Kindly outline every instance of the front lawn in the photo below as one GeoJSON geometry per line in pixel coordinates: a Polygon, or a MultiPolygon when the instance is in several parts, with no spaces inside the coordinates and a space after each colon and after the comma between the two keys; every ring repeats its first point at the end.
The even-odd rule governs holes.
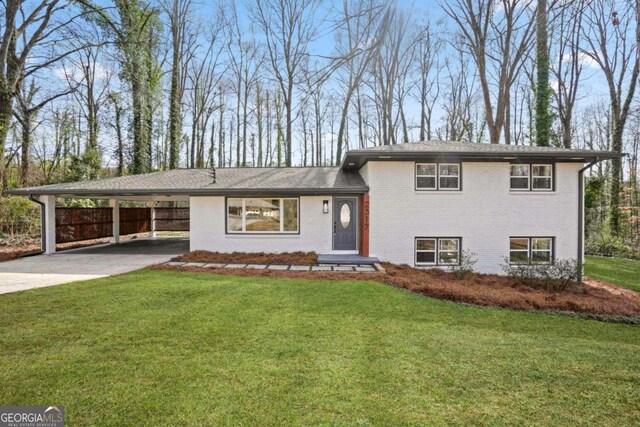
{"type": "Polygon", "coordinates": [[[587,256],[585,266],[585,274],[590,277],[599,280],[622,286],[635,291],[640,292],[640,260],[635,260],[608,258],[592,256],[587,256]]]}
{"type": "Polygon", "coordinates": [[[154,270],[145,270],[120,276],[0,296],[0,401],[4,405],[64,405],[69,425],[372,425],[477,424],[636,425],[640,424],[640,327],[599,322],[562,316],[473,307],[433,299],[374,282],[241,277],[154,270]]]}

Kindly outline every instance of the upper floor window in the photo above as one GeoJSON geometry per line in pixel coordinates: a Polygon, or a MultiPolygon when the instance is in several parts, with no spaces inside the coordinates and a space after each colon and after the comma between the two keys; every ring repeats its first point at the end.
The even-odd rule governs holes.
{"type": "Polygon", "coordinates": [[[415,185],[417,190],[460,190],[461,163],[416,163],[416,181],[415,185]]]}
{"type": "Polygon", "coordinates": [[[549,164],[512,164],[510,167],[510,189],[516,191],[552,191],[553,187],[553,166],[549,164]]]}
{"type": "Polygon", "coordinates": [[[299,228],[298,198],[227,198],[227,233],[297,233],[299,228]]]}

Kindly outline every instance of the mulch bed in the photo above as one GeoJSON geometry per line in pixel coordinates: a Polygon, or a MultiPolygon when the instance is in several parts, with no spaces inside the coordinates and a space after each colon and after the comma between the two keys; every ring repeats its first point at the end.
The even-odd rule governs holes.
{"type": "Polygon", "coordinates": [[[317,254],[313,252],[267,253],[243,253],[239,252],[227,253],[212,252],[200,250],[196,250],[175,258],[176,261],[187,262],[210,263],[234,263],[257,264],[278,264],[301,265],[312,265],[317,264],[317,254]]]}
{"type": "MultiPolygon", "coordinates": [[[[535,310],[577,313],[600,316],[620,316],[640,320],[640,294],[612,285],[598,286],[588,281],[582,290],[548,291],[515,284],[510,278],[504,276],[483,274],[474,274],[464,279],[458,278],[451,273],[435,269],[418,269],[405,265],[382,263],[387,273],[294,272],[289,271],[191,267],[162,265],[154,266],[155,269],[199,272],[249,277],[273,277],[330,280],[353,280],[374,281],[405,289],[434,298],[483,306],[498,307],[531,311],[535,310]]],[[[227,262],[265,264],[270,263],[292,263],[286,260],[288,254],[273,255],[275,261],[268,261],[265,253],[256,257],[251,254],[243,254],[239,257],[227,253],[228,258],[192,258],[188,254],[180,258],[181,261],[200,262],[227,262]]]]}

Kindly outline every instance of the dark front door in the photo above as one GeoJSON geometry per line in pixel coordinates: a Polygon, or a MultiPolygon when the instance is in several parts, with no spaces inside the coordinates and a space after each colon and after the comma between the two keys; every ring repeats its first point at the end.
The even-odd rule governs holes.
{"type": "Polygon", "coordinates": [[[357,198],[334,198],[333,215],[333,223],[334,241],[333,246],[334,250],[357,250],[357,198]]]}

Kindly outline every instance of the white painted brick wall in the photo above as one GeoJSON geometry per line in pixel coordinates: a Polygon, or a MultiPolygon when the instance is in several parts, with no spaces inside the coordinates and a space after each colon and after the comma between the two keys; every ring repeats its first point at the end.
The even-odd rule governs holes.
{"type": "Polygon", "coordinates": [[[273,253],[299,251],[314,251],[318,253],[330,253],[332,249],[332,231],[331,196],[301,196],[300,201],[300,234],[293,235],[225,234],[225,197],[190,197],[190,250],[205,250],[221,252],[269,252],[273,253]],[[323,200],[329,200],[330,212],[323,214],[323,200]]]}
{"type": "Polygon", "coordinates": [[[414,191],[414,162],[370,162],[360,171],[370,187],[370,255],[390,262],[414,265],[414,237],[462,237],[462,249],[468,249],[478,254],[477,271],[489,273],[501,273],[500,265],[509,252],[509,236],[555,236],[556,259],[576,258],[578,241],[578,171],[583,165],[576,163],[556,164],[556,191],[552,193],[509,192],[509,162],[465,162],[462,167],[463,191],[444,192],[414,191]]]}

